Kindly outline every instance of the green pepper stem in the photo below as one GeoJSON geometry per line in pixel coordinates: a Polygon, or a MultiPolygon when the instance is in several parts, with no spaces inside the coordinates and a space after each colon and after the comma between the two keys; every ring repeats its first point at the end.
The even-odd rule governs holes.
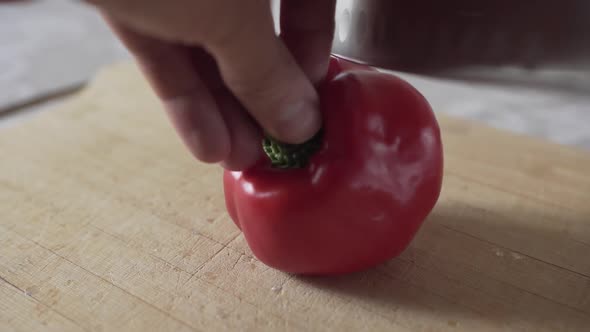
{"type": "Polygon", "coordinates": [[[264,138],[262,143],[264,151],[270,160],[272,168],[291,169],[305,167],[309,161],[310,157],[314,154],[321,148],[323,137],[323,128],[311,138],[306,142],[299,144],[290,144],[281,142],[273,138],[268,135],[264,138]]]}

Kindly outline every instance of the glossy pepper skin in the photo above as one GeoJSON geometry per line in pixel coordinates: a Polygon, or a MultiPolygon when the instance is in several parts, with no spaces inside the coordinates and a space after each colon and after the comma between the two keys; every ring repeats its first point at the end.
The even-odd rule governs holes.
{"type": "Polygon", "coordinates": [[[341,60],[333,57],[327,79],[319,89],[324,132],[320,149],[311,156],[304,167],[291,169],[275,169],[266,160],[246,171],[224,171],[224,188],[227,208],[230,216],[243,233],[254,255],[266,265],[289,273],[311,275],[331,275],[349,273],[373,267],[397,256],[407,247],[436,203],[441,190],[443,173],[443,150],[438,123],[428,103],[418,91],[400,78],[341,60]]]}

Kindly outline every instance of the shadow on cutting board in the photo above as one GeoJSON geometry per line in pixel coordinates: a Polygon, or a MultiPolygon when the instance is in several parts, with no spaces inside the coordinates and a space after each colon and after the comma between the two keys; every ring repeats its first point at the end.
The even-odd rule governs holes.
{"type": "MultiPolygon", "coordinates": [[[[477,214],[468,212],[474,207],[460,206],[446,202],[443,206],[439,206],[424,226],[411,246],[398,258],[370,271],[334,278],[300,278],[305,282],[326,291],[334,292],[384,317],[401,323],[405,320],[416,319],[443,321],[450,327],[472,324],[499,327],[527,327],[536,330],[581,330],[590,325],[590,262],[584,254],[590,247],[590,237],[573,239],[569,235],[547,226],[541,213],[530,211],[518,216],[509,211],[481,211],[477,214]],[[540,227],[535,227],[529,218],[535,219],[540,227]]],[[[414,321],[407,326],[417,326],[414,321]]]]}

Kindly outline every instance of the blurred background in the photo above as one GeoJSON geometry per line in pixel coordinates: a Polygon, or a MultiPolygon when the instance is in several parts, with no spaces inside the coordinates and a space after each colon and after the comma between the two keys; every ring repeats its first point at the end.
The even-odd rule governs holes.
{"type": "MultiPolygon", "coordinates": [[[[78,1],[48,0],[18,2],[0,1],[0,128],[14,125],[29,116],[50,110],[74,92],[81,88],[103,67],[115,62],[131,60],[129,54],[111,32],[93,8],[78,1]]],[[[486,124],[493,127],[542,138],[556,143],[575,146],[590,150],[590,74],[574,70],[566,71],[545,71],[541,69],[524,74],[513,68],[504,68],[496,72],[505,75],[518,74],[518,81],[484,80],[467,75],[461,78],[437,77],[395,72],[415,85],[428,98],[436,112],[457,116],[486,124]]]]}

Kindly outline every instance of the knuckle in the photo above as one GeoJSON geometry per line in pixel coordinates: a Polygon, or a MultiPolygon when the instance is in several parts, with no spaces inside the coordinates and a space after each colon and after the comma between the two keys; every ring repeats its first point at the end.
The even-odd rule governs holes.
{"type": "Polygon", "coordinates": [[[272,122],[273,124],[278,121],[278,117],[280,105],[286,104],[291,98],[292,90],[294,86],[285,83],[281,71],[280,64],[266,66],[257,72],[250,75],[243,76],[239,76],[230,83],[236,93],[254,115],[264,122],[272,122]]]}

